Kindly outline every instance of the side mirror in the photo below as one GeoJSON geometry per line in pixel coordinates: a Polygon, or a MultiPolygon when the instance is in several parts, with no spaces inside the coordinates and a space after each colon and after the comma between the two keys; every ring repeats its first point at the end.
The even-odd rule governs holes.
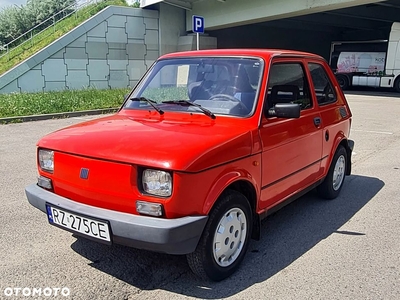
{"type": "Polygon", "coordinates": [[[285,103],[277,103],[274,107],[268,110],[267,116],[269,117],[273,116],[281,118],[299,118],[300,116],[300,106],[299,104],[285,103]]]}

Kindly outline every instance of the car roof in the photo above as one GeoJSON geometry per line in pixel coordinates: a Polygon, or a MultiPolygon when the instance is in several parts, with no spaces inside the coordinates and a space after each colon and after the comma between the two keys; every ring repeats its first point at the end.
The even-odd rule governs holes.
{"type": "Polygon", "coordinates": [[[292,50],[276,49],[209,49],[205,50],[198,50],[177,52],[166,54],[160,57],[160,59],[173,58],[191,57],[196,56],[233,56],[262,57],[266,59],[273,57],[279,56],[300,57],[307,57],[312,58],[323,59],[321,56],[311,53],[292,50]]]}

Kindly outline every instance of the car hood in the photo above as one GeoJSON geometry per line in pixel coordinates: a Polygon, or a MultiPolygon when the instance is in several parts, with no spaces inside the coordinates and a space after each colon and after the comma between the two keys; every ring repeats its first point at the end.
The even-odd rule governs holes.
{"type": "Polygon", "coordinates": [[[223,118],[215,120],[207,118],[201,118],[197,120],[166,120],[162,118],[137,118],[130,116],[116,114],[111,116],[79,124],[57,131],[46,136],[39,141],[38,146],[40,147],[77,155],[111,161],[115,161],[163,169],[196,172],[243,157],[250,155],[252,151],[252,139],[250,129],[243,126],[238,126],[232,120],[224,122],[223,118]]]}

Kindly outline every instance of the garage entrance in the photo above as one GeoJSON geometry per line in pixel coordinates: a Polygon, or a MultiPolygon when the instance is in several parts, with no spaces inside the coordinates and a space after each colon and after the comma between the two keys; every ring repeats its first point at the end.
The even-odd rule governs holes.
{"type": "Polygon", "coordinates": [[[389,0],[386,1],[329,11],[283,19],[240,26],[223,29],[208,31],[211,36],[217,37],[218,48],[282,48],[312,52],[316,53],[329,60],[331,49],[331,42],[336,41],[361,41],[384,40],[388,39],[392,23],[396,21],[400,22],[400,0],[389,0]]]}

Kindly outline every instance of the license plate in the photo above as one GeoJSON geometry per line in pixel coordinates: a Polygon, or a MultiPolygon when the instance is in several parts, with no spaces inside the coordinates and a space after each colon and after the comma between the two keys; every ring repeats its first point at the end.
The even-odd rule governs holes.
{"type": "Polygon", "coordinates": [[[100,220],[85,216],[76,214],[47,204],[46,206],[48,219],[50,224],[69,230],[69,231],[82,234],[88,237],[108,243],[111,243],[109,224],[105,221],[100,220]]]}

